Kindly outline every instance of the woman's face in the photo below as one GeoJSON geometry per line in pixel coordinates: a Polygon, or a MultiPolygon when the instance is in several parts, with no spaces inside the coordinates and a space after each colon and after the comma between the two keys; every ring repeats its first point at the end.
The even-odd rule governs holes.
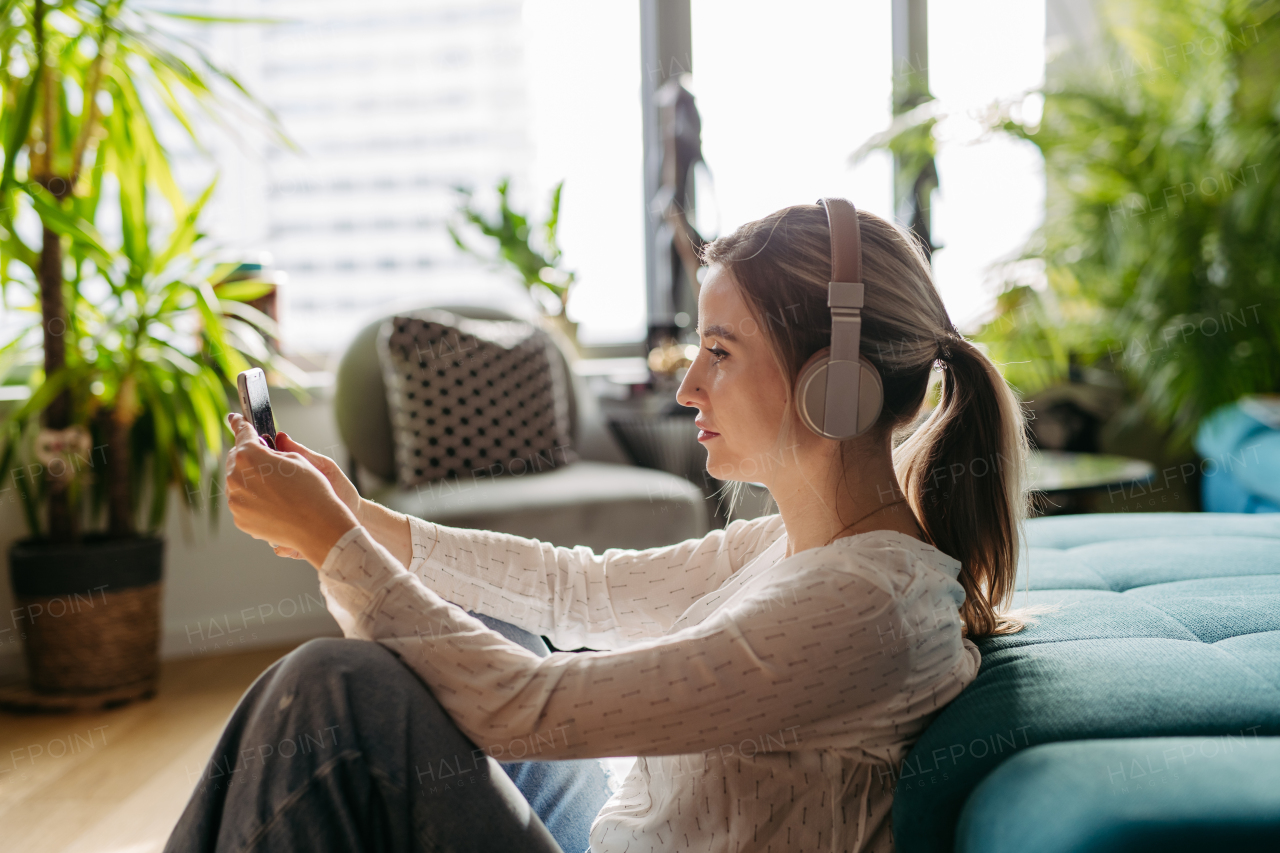
{"type": "Polygon", "coordinates": [[[698,305],[700,349],[676,393],[679,404],[698,409],[699,440],[708,450],[707,470],[718,479],[769,483],[774,469],[779,463],[777,441],[784,417],[793,417],[786,409],[786,383],[768,347],[764,331],[755,319],[731,274],[722,265],[711,266],[701,286],[698,305]]]}

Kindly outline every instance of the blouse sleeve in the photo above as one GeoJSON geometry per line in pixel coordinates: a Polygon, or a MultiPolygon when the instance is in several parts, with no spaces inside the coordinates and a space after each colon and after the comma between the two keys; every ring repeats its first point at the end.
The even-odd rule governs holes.
{"type": "Polygon", "coordinates": [[[645,550],[611,548],[598,555],[588,546],[565,547],[508,534],[448,527],[410,517],[414,555],[408,569],[441,597],[468,610],[483,613],[552,639],[557,648],[617,649],[640,640],[663,635],[694,601],[720,586],[752,556],[774,541],[783,530],[780,516],[735,521],[698,539],[645,550]]]}
{"type": "Polygon", "coordinates": [[[779,730],[806,748],[876,749],[904,721],[917,720],[953,698],[976,673],[976,661],[962,643],[958,621],[929,632],[929,642],[885,642],[898,635],[908,598],[937,605],[953,591],[928,578],[895,585],[881,569],[862,566],[846,551],[816,562],[812,554],[797,555],[773,585],[727,603],[703,623],[617,651],[560,653],[541,658],[502,637],[428,589],[358,526],[337,542],[320,570],[328,593],[351,614],[349,636],[383,643],[419,674],[461,729],[485,752],[496,757],[516,752],[541,760],[628,755],[652,756],[706,752],[779,730]]]}

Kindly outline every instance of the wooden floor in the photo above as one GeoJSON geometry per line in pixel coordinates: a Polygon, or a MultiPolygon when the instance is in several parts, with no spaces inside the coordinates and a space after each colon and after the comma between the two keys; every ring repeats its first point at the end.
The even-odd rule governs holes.
{"type": "Polygon", "coordinates": [[[241,694],[266,667],[290,650],[291,646],[238,654],[170,661],[164,664],[156,698],[101,713],[28,716],[0,713],[0,850],[36,853],[153,853],[161,850],[215,745],[218,736],[241,694]]]}

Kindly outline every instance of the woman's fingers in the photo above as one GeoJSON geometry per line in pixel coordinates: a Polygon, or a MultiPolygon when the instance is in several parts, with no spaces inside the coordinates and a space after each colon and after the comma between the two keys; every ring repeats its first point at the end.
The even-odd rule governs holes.
{"type": "Polygon", "coordinates": [[[284,432],[277,432],[277,449],[297,454],[321,472],[330,483],[340,499],[354,512],[358,512],[361,498],[359,494],[340,466],[331,458],[316,452],[298,442],[284,432]]]}
{"type": "Polygon", "coordinates": [[[257,435],[252,423],[240,413],[233,412],[228,415],[228,421],[238,443],[251,440],[257,435]]]}
{"type": "Polygon", "coordinates": [[[265,447],[270,447],[267,439],[260,436],[257,432],[252,422],[241,414],[233,412],[228,415],[228,421],[236,438],[236,444],[244,444],[255,443],[265,447]]]}
{"type": "Polygon", "coordinates": [[[324,471],[331,460],[296,441],[285,432],[281,431],[277,433],[277,449],[286,452],[295,452],[301,455],[308,461],[319,469],[324,471]]]}
{"type": "Polygon", "coordinates": [[[234,413],[227,419],[236,436],[236,444],[229,450],[226,482],[228,506],[237,527],[255,538],[278,544],[272,548],[279,555],[304,559],[318,566],[340,536],[359,522],[350,504],[336,493],[330,478],[301,451],[307,450],[289,439],[284,448],[277,450],[260,443],[251,422],[234,413]]]}
{"type": "Polygon", "coordinates": [[[296,452],[305,454],[310,452],[305,446],[295,440],[285,431],[277,430],[276,445],[278,450],[289,452],[296,452]]]}
{"type": "Polygon", "coordinates": [[[228,422],[236,436],[235,443],[228,452],[226,467],[226,484],[228,505],[237,527],[258,539],[266,538],[263,517],[273,502],[268,489],[264,489],[264,480],[275,471],[276,466],[271,458],[273,452],[261,443],[252,422],[236,412],[228,415],[228,422]]]}

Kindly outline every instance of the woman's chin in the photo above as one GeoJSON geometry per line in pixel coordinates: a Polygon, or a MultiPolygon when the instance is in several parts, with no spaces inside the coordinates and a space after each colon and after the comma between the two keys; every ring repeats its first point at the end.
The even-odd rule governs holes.
{"type": "Polygon", "coordinates": [[[741,479],[739,466],[732,461],[723,459],[724,454],[718,454],[714,451],[709,450],[706,469],[709,474],[719,480],[728,482],[741,479]]]}
{"type": "Polygon", "coordinates": [[[706,464],[707,473],[719,480],[727,482],[735,481],[751,483],[760,482],[766,473],[765,466],[760,463],[760,455],[743,456],[727,452],[725,448],[708,448],[708,456],[706,464]]]}

